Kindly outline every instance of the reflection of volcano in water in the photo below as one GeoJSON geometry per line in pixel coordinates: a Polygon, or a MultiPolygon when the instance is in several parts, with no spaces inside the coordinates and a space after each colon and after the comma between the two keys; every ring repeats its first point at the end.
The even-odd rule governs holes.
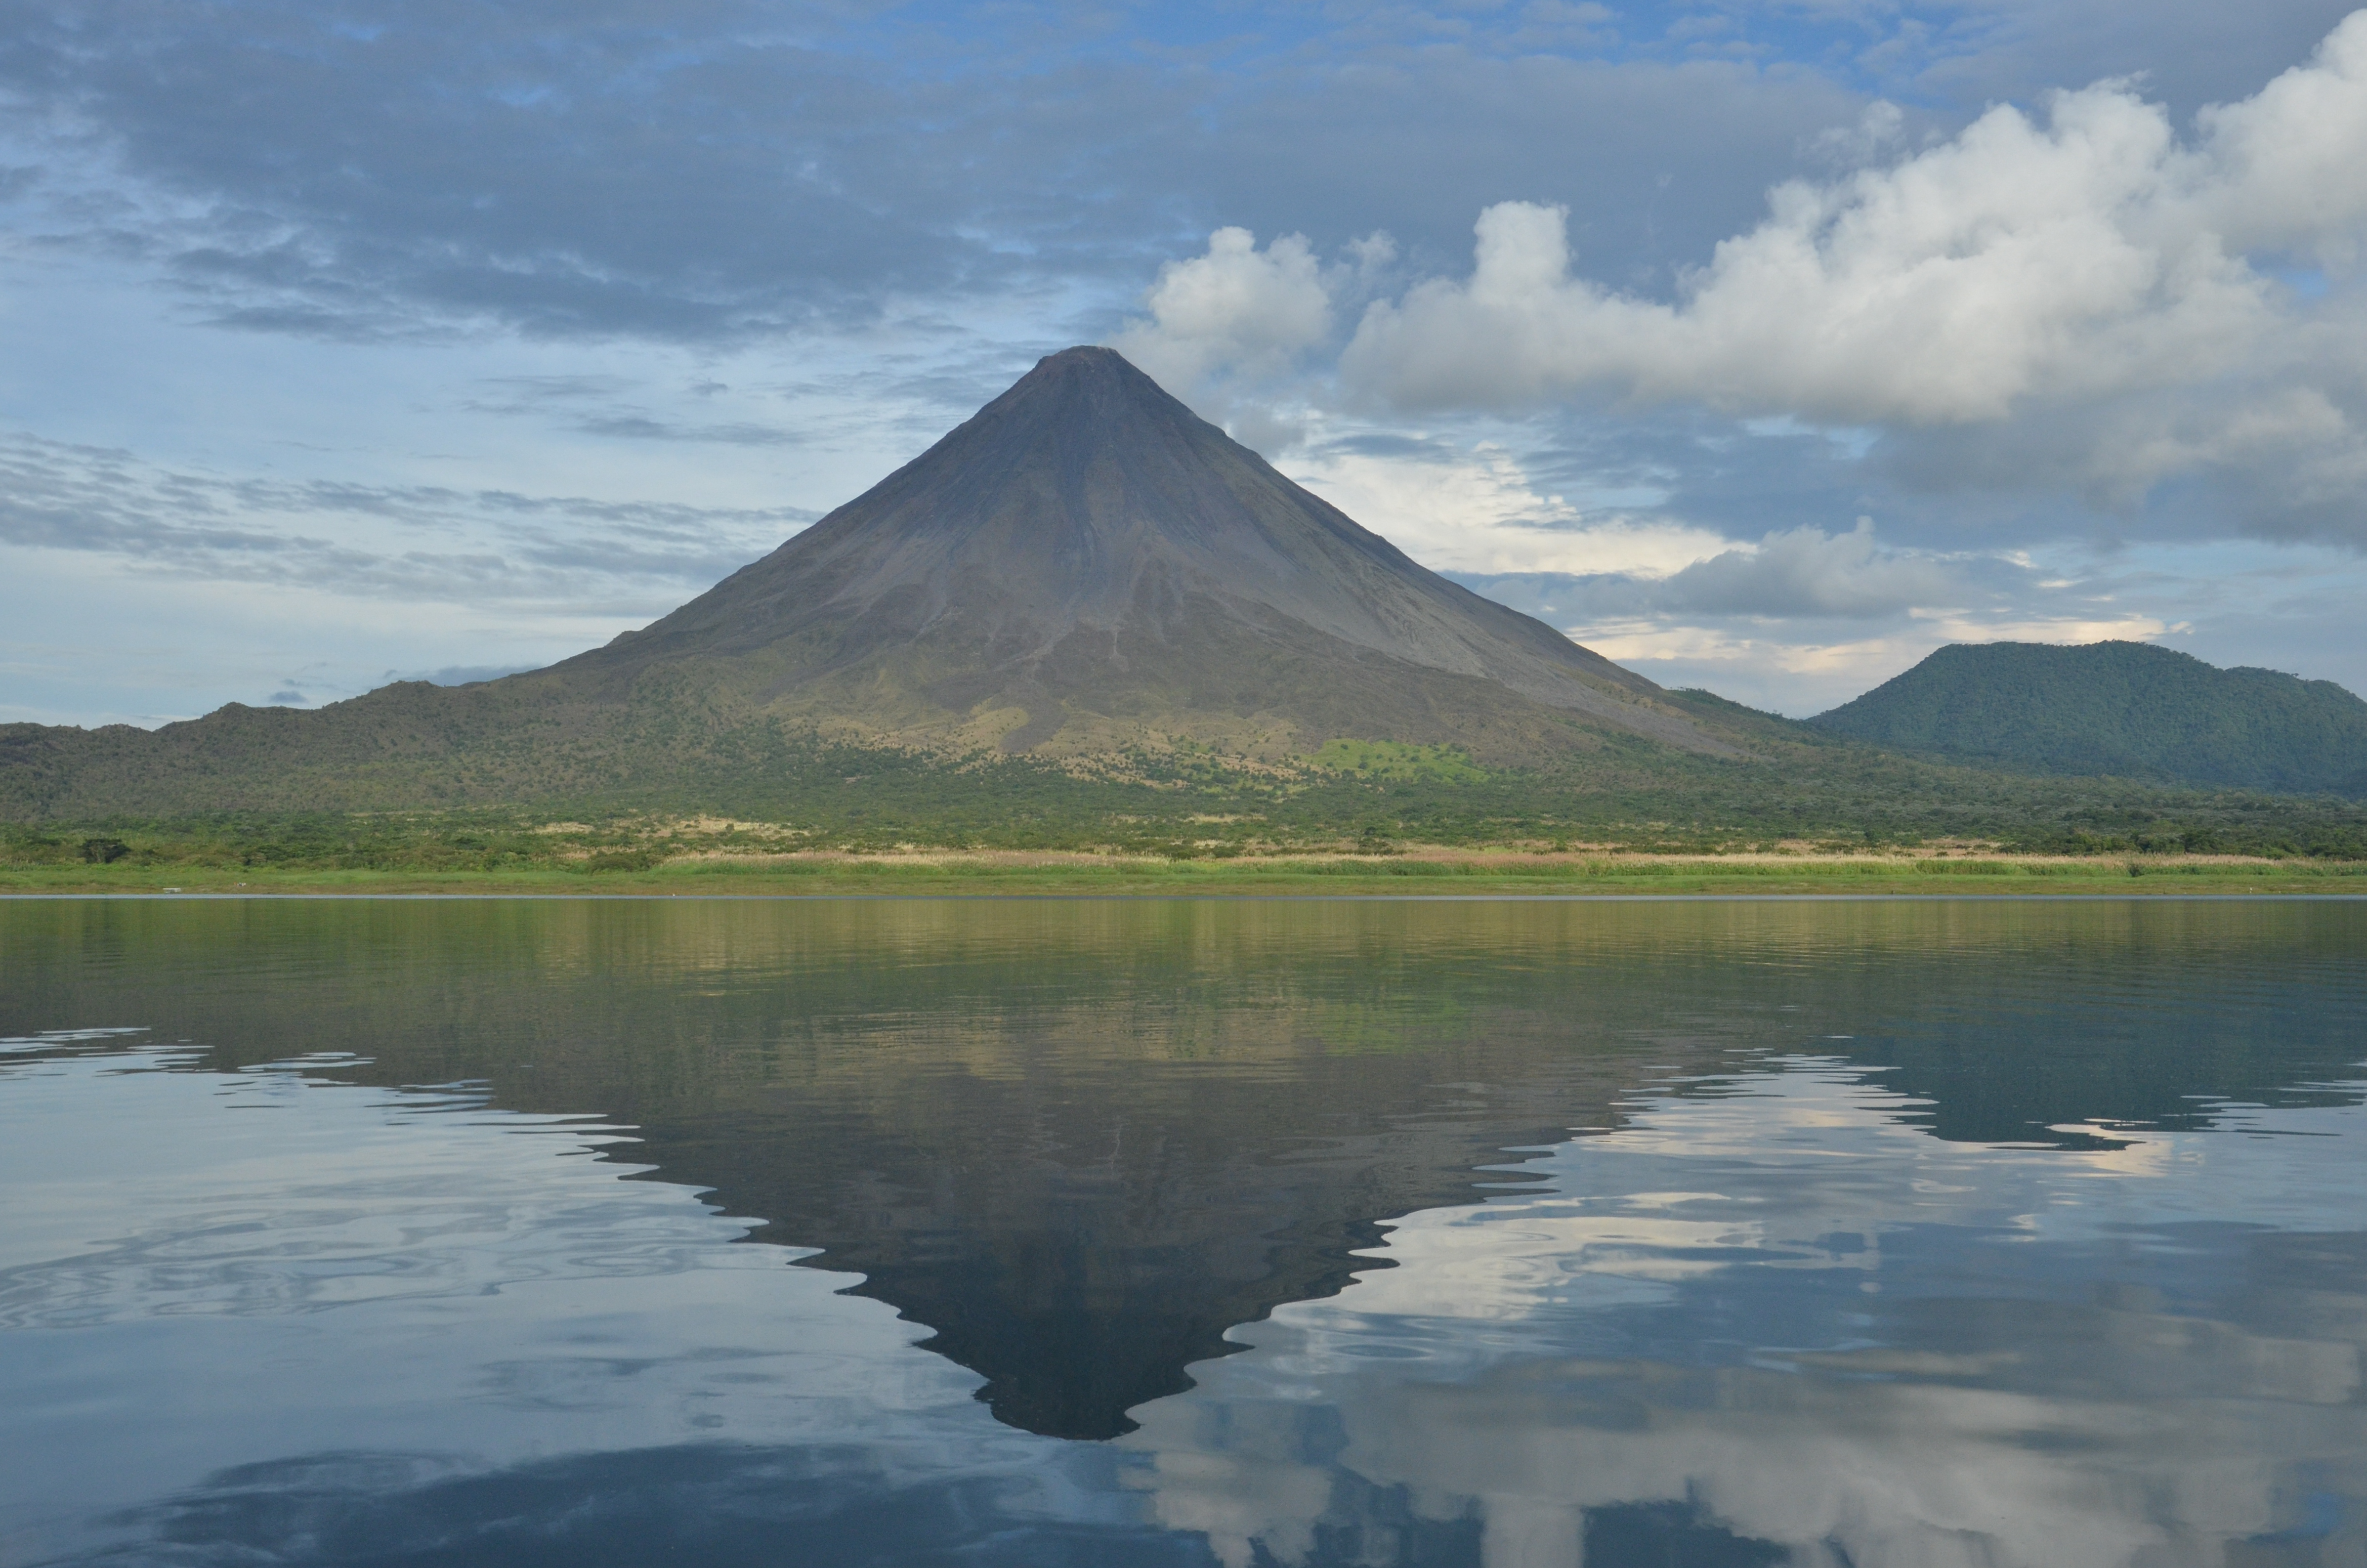
{"type": "Polygon", "coordinates": [[[1495,1081],[1444,1088],[1424,1081],[1436,1062],[1309,1058],[1279,1081],[1141,1065],[1089,1081],[964,1083],[957,1103],[910,1100],[869,1125],[827,1117],[809,1101],[693,1125],[652,1117],[626,1157],[656,1161],[659,1179],[708,1185],[727,1213],[765,1216],[762,1238],[824,1248],[813,1263],[866,1276],[857,1290],[937,1330],[924,1344],[987,1378],[980,1394],[1002,1421],[1049,1436],[1102,1439],[1129,1429],[1128,1408],[1189,1386],[1186,1365],[1229,1351],[1223,1333],[1283,1303],[1335,1293],[1381,1235],[1375,1222],[1416,1209],[1472,1201],[1483,1193],[1475,1167],[1505,1160],[1504,1147],[1562,1138],[1572,1122],[1603,1118],[1611,1093],[1501,1050],[1486,1066],[1495,1081]]]}
{"type": "Polygon", "coordinates": [[[99,1350],[124,1391],[182,1379],[189,1347],[216,1341],[187,1310],[222,1293],[302,1308],[332,1279],[341,1305],[314,1322],[309,1363],[267,1326],[203,1380],[241,1408],[288,1409],[330,1381],[338,1404],[466,1417],[471,1457],[405,1450],[384,1419],[346,1428],[368,1442],[291,1454],[234,1420],[223,1468],[145,1490],[106,1517],[137,1550],[85,1562],[357,1563],[921,1562],[1569,1568],[1896,1562],[2323,1568],[2367,1543],[2367,1437],[2357,1374],[2367,1342],[2367,1239],[2355,1231],[2359,1107],[2224,1113],[2215,1131],[2132,1134],[2095,1150],[1951,1145],[1902,1121],[1903,1102],[1862,1069],[1797,1057],[1730,1075],[1705,1092],[1639,1095],[1621,1128],[1537,1152],[1520,1189],[1391,1222],[1383,1268],[1333,1297],[1289,1303],[1234,1335],[1245,1354],[1195,1367],[1195,1389],[1135,1407],[1138,1428],[1115,1444],[1048,1442],[991,1422],[959,1369],[915,1349],[884,1306],[830,1294],[847,1277],[780,1268],[672,1182],[621,1183],[583,1162],[600,1130],[475,1110],[468,1094],[292,1089],[290,1074],[124,1072],[106,1042],[42,1104],[105,1104],[168,1155],[114,1181],[119,1157],[69,1158],[61,1174],[108,1189],[122,1241],[0,1275],[0,1327],[101,1321],[134,1299],[172,1312],[179,1356],[134,1325],[99,1350]],[[238,1224],[216,1226],[222,1179],[253,1168],[220,1134],[264,1110],[286,1191],[237,1195],[238,1224]],[[370,1244],[392,1218],[422,1241],[393,1260],[370,1244]],[[627,1448],[584,1447],[604,1412],[627,1448]]]}
{"type": "Polygon", "coordinates": [[[1128,1409],[1189,1385],[1188,1365],[1229,1350],[1226,1330],[1340,1289],[1385,1220],[1479,1198],[1504,1150],[1620,1123],[1622,1099],[1656,1081],[1698,1094],[1740,1049],[1838,1056],[1898,1070],[1885,1080],[1913,1097],[1886,1113],[1954,1137],[2027,1139],[2084,1118],[2192,1118],[2196,1100],[2349,1076],[2357,1022],[2327,999],[2354,957],[2357,924],[2189,926],[2177,909],[1741,906],[710,905],[565,904],[200,909],[60,908],[51,934],[19,945],[23,974],[68,976],[11,991],[0,1032],[139,1020],[213,1046],[227,1065],[334,1048],[373,1058],[358,1075],[386,1083],[484,1082],[505,1109],[595,1112],[640,1130],[617,1157],[656,1165],[651,1179],[709,1188],[725,1212],[764,1222],[758,1239],[821,1250],[816,1265],[866,1274],[861,1290],[935,1332],[929,1346],[978,1373],[1003,1421],[1048,1435],[1102,1438],[1127,1430],[1128,1409]],[[2252,988],[2263,951],[2277,953],[2278,994],[2252,988]],[[2079,1003],[2039,1007],[2033,985],[2079,1003]]]}

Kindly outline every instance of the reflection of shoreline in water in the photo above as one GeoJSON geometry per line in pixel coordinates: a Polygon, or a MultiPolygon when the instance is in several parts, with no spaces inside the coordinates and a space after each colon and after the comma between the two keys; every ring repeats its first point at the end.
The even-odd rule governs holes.
{"type": "Polygon", "coordinates": [[[340,1075],[381,1085],[478,1081],[498,1109],[598,1115],[637,1129],[629,1157],[763,1223],[752,1239],[822,1249],[815,1265],[864,1276],[857,1288],[935,1332],[930,1347],[980,1374],[999,1417],[1044,1435],[1102,1438],[1127,1429],[1129,1407],[1187,1387],[1186,1365],[1227,1352],[1226,1330],[1344,1285],[1381,1220],[1478,1196],[1502,1151],[1622,1124],[1628,1093],[1676,1075],[1703,1095],[1739,1051],[1853,1052],[1922,1101],[1896,1111],[1951,1137],[2110,1141],[2046,1132],[2047,1122],[2207,1119],[2207,1096],[2349,1099],[2297,1084],[2341,1075],[2357,1054],[2355,967],[2367,907],[2161,905],[1380,905],[894,902],[829,904],[349,903],[0,907],[0,944],[12,962],[0,1030],[146,1021],[231,1066],[323,1048],[367,1057],[340,1075]]]}
{"type": "Polygon", "coordinates": [[[1238,1334],[1251,1351],[1195,1371],[1200,1388],[1136,1412],[1141,1429],[1120,1442],[1151,1461],[1133,1477],[1168,1527],[1206,1532],[1225,1563],[1308,1562],[1320,1541],[1389,1537],[1412,1517],[1476,1522],[1490,1568],[1593,1562],[1589,1538],[1659,1509],[1664,1529],[1697,1532],[1711,1561],[1948,1564],[2139,1563],[2335,1561],[2367,1547],[2366,1236],[2357,1233],[2361,1113],[2353,1108],[2255,1113],[2227,1132],[2147,1134],[2117,1150],[2041,1151],[1951,1146],[1896,1120],[1900,1098],[1824,1063],[1743,1077],[1723,1099],[1658,1100],[1627,1129],[1569,1145],[1529,1168],[1551,1171],[1550,1189],[1405,1218],[1379,1252],[1397,1266],[1238,1334]]]}
{"type": "MultiPolygon", "coordinates": [[[[514,1506],[460,1561],[513,1562],[521,1537],[605,1561],[601,1521],[634,1511],[644,1547],[703,1495],[732,1519],[759,1521],[715,1550],[753,1551],[833,1495],[912,1523],[915,1550],[1086,1532],[1079,1561],[1195,1560],[1197,1540],[1150,1524],[1207,1507],[1213,1540],[1314,1541],[1313,1560],[1525,1561],[1577,1541],[1593,1564],[1768,1562],[1817,1497],[1839,1540],[1905,1517],[1919,1549],[1954,1562],[1988,1533],[1984,1498],[2042,1519],[2058,1504],[2096,1516],[2123,1541],[2151,1504],[2123,1494],[2168,1486],[2179,1509],[2303,1533],[2245,1550],[2280,1562],[2357,1534],[2346,1409],[2293,1400],[2255,1460],[2224,1464],[2264,1391],[2350,1388],[2360,1238],[2340,1191],[2313,1214],[2293,1207],[2283,1178],[2356,1141],[2044,1127],[2157,1119],[2171,1127],[2242,1124],[2229,1099],[2354,1106],[2367,910],[2061,908],[61,907],[0,910],[0,1032],[148,1021],[192,1079],[306,1051],[359,1053],[309,1070],[383,1087],[477,1084],[470,1096],[497,1119],[596,1112],[635,1141],[579,1150],[683,1204],[697,1190],[912,1319],[828,1293],[844,1280],[766,1298],[804,1303],[761,1332],[777,1335],[852,1312],[879,1352],[865,1376],[934,1392],[915,1428],[860,1400],[738,1457],[703,1445],[706,1428],[651,1432],[646,1390],[672,1376],[737,1375],[742,1362],[630,1355],[633,1330],[583,1364],[617,1414],[579,1460],[506,1457],[490,1439],[439,1479],[398,1456],[340,1468],[335,1421],[149,1517],[196,1540],[209,1529],[295,1560],[330,1516],[429,1531],[442,1512],[514,1506]],[[1049,1445],[987,1420],[931,1343],[998,1390],[997,1414],[1030,1431],[1093,1437],[1148,1423],[1126,1447],[1049,1445]],[[557,1510],[640,1472],[649,1490],[560,1518],[557,1510]],[[2249,1147],[2280,1177],[2245,1189],[2214,1186],[2249,1147]],[[1453,1207],[1513,1179],[1557,1183],[1502,1204],[1453,1207]],[[1476,1171],[1507,1145],[1559,1145],[1512,1170],[1476,1171]],[[2056,1150],[1986,1150],[1944,1142],[1982,1131],[2056,1150]],[[1965,1469],[1964,1495],[1929,1495],[1931,1467],[1965,1469]]],[[[498,1389],[549,1388],[523,1372],[449,1390],[407,1447],[415,1453],[490,1412],[498,1389]]],[[[725,1269],[778,1275],[771,1248],[721,1247],[725,1269]]],[[[249,1391],[184,1384],[189,1411],[249,1391]]],[[[243,1111],[223,1122],[252,1136],[284,1123],[243,1111]]],[[[504,1287],[501,1310],[526,1311],[538,1286],[504,1287]]]]}

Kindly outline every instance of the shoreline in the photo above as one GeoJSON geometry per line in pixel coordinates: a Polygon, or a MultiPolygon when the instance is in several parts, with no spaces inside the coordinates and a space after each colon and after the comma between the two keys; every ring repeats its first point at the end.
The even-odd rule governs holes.
{"type": "Polygon", "coordinates": [[[546,865],[483,870],[277,869],[201,865],[0,867],[0,898],[339,897],[824,898],[909,897],[1652,899],[1678,897],[2367,897],[2367,863],[2184,855],[2088,857],[1989,855],[1962,852],[1908,856],[1761,853],[1725,855],[1461,852],[1429,849],[1386,856],[1286,856],[1179,860],[1012,851],[697,857],[635,870],[546,865]]]}

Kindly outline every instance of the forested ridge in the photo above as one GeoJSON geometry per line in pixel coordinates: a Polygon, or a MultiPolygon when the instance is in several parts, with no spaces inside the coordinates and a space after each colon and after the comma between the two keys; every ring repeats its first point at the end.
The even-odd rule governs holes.
{"type": "Polygon", "coordinates": [[[2058,775],[2108,776],[2280,792],[2367,795],[2367,703],[2338,684],[2257,668],[2220,669],[2180,651],[2137,642],[2105,642],[2072,647],[2013,643],[1951,645],[1866,694],[1807,722],[1820,730],[1895,750],[2058,775]]]}

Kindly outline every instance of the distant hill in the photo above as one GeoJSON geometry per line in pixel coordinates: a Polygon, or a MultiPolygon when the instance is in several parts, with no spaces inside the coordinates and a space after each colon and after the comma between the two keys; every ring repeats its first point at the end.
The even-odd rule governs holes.
{"type": "Polygon", "coordinates": [[[1308,756],[1341,739],[1449,748],[1489,764],[1535,764],[1607,746],[1664,758],[1734,757],[1749,749],[1658,687],[1535,620],[1431,573],[1195,415],[1112,350],[1088,347],[1054,354],[922,457],[664,619],[549,668],[452,689],[404,682],[314,711],[232,706],[157,730],[0,725],[0,814],[24,819],[70,814],[493,805],[631,793],[695,800],[719,779],[760,777],[808,756],[814,743],[1080,760],[1187,744],[1269,760],[1308,756]]]}
{"type": "Polygon", "coordinates": [[[1807,723],[1825,731],[1891,749],[2057,774],[2108,775],[2195,784],[2367,796],[2367,703],[2337,684],[2256,668],[2220,669],[2181,652],[2141,643],[2115,641],[2072,647],[2003,642],[1944,647],[1905,673],[1807,723]]]}

